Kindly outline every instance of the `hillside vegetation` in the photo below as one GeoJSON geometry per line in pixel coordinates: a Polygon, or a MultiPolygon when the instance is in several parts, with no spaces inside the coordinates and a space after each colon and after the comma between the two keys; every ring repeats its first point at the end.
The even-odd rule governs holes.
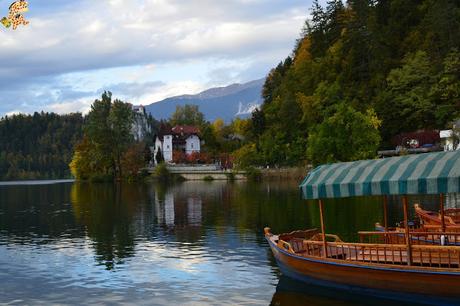
{"type": "Polygon", "coordinates": [[[392,136],[420,129],[446,128],[453,119],[460,115],[460,2],[452,0],[405,0],[349,1],[328,1],[327,7],[321,7],[316,0],[311,10],[311,20],[307,21],[291,55],[269,73],[263,91],[264,102],[260,110],[252,114],[251,142],[234,154],[240,161],[261,164],[291,165],[306,162],[321,163],[375,157],[378,147],[388,147],[392,136]]]}
{"type": "Polygon", "coordinates": [[[81,114],[58,115],[53,113],[42,113],[44,112],[31,115],[21,115],[6,116],[0,120],[0,180],[31,179],[70,178],[70,173],[68,165],[72,157],[74,145],[79,141],[82,136],[82,132],[83,118],[81,114]]]}

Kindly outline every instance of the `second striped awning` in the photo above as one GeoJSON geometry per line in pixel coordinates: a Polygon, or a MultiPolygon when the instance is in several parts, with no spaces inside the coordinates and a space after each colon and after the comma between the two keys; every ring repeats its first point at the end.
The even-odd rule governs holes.
{"type": "Polygon", "coordinates": [[[460,192],[460,151],[429,153],[417,155],[412,155],[375,160],[369,160],[331,164],[319,166],[310,172],[300,185],[303,195],[305,199],[339,198],[360,196],[377,195],[435,194],[460,192]]]}

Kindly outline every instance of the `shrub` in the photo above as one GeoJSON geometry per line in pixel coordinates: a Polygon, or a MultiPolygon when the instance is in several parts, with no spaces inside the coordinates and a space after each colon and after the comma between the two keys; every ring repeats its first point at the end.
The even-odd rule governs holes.
{"type": "Polygon", "coordinates": [[[203,180],[206,181],[213,181],[214,179],[212,176],[208,175],[204,177],[203,180]]]}
{"type": "Polygon", "coordinates": [[[171,174],[167,167],[165,163],[160,163],[155,167],[154,176],[158,179],[164,181],[171,179],[171,174]]]}
{"type": "Polygon", "coordinates": [[[199,162],[201,157],[199,152],[192,152],[191,154],[187,155],[186,154],[186,159],[187,163],[195,164],[199,162]]]}
{"type": "Polygon", "coordinates": [[[177,164],[182,164],[187,162],[187,157],[185,153],[183,151],[179,150],[174,150],[173,153],[173,162],[177,164]]]}

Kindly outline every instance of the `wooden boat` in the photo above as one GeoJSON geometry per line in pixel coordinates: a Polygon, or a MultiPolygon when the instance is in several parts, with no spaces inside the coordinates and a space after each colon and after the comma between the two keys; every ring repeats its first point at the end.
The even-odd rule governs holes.
{"type": "Polygon", "coordinates": [[[456,231],[460,230],[460,210],[456,208],[453,208],[442,210],[439,213],[422,209],[421,204],[414,204],[414,208],[416,214],[420,220],[420,226],[426,230],[439,230],[443,227],[449,231],[456,231]]]}
{"type": "MultiPolygon", "coordinates": [[[[460,246],[460,232],[451,232],[449,228],[446,229],[446,232],[442,232],[440,227],[437,227],[432,230],[427,230],[423,228],[419,228],[411,229],[410,236],[412,244],[441,245],[456,245],[460,246]]],[[[379,223],[375,223],[375,231],[362,231],[358,232],[361,242],[367,241],[388,243],[391,244],[405,244],[405,229],[400,227],[384,229],[386,228],[379,223]]]]}
{"type": "Polygon", "coordinates": [[[269,228],[265,228],[265,236],[283,274],[299,280],[328,286],[346,288],[350,286],[361,288],[370,288],[378,290],[387,290],[400,293],[427,294],[427,288],[431,288],[429,294],[460,298],[458,290],[460,283],[459,254],[460,247],[422,246],[413,246],[413,261],[411,266],[407,266],[408,255],[406,245],[364,244],[343,242],[333,236],[327,235],[327,238],[334,238],[334,242],[328,242],[326,252],[318,235],[310,231],[298,231],[294,233],[275,235],[271,233],[269,228]]]}
{"type": "MultiPolygon", "coordinates": [[[[421,204],[414,204],[414,210],[419,220],[410,227],[410,234],[412,243],[417,244],[448,245],[460,245],[460,225],[455,221],[458,209],[452,209],[444,210],[443,197],[440,198],[440,213],[422,209],[421,204]]],[[[404,243],[404,227],[400,227],[388,228],[388,225],[383,226],[376,222],[375,228],[376,232],[359,232],[360,241],[369,240],[372,235],[377,236],[372,240],[384,241],[387,243],[404,243]]],[[[386,216],[386,206],[385,209],[385,224],[387,223],[386,216]]]]}
{"type": "Polygon", "coordinates": [[[460,209],[458,208],[448,208],[450,209],[445,209],[444,212],[445,216],[451,218],[451,219],[456,225],[460,225],[460,209]]]}
{"type": "MultiPolygon", "coordinates": [[[[413,156],[395,157],[382,160],[362,161],[321,166],[313,170],[300,185],[305,199],[317,199],[319,205],[321,225],[321,230],[311,229],[276,235],[268,227],[264,229],[264,234],[283,274],[307,282],[341,288],[353,288],[369,292],[384,292],[397,296],[433,296],[439,301],[445,298],[460,302],[460,246],[432,245],[425,243],[414,243],[414,239],[418,234],[410,230],[408,220],[408,194],[424,194],[460,192],[460,183],[453,184],[449,181],[460,182],[460,152],[442,152],[413,156]],[[385,231],[379,232],[380,240],[376,243],[365,242],[361,243],[343,242],[337,235],[326,234],[323,199],[365,195],[401,195],[404,212],[404,232],[390,232],[385,225],[385,231]],[[393,241],[387,237],[398,237],[399,241],[393,241]]],[[[437,232],[431,234],[439,236],[452,233],[437,232]]],[[[374,237],[364,232],[360,232],[362,237],[374,237]]]]}

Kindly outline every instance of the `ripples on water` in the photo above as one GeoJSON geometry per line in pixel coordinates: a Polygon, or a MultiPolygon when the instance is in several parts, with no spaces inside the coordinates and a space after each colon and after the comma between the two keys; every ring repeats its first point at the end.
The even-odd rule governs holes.
{"type": "MultiPolygon", "coordinates": [[[[237,304],[278,305],[348,303],[355,304],[359,301],[351,297],[351,302],[338,299],[336,294],[328,291],[318,295],[319,290],[308,291],[306,286],[288,279],[280,279],[278,270],[262,234],[263,227],[269,225],[276,232],[319,226],[317,207],[301,200],[295,182],[262,184],[212,182],[188,182],[170,187],[158,185],[92,185],[67,183],[55,184],[12,184],[0,186],[0,303],[27,304],[48,304],[52,303],[81,304],[95,303],[172,304],[237,304]]],[[[331,232],[339,232],[344,238],[355,239],[354,231],[372,228],[374,222],[381,220],[381,205],[374,199],[364,199],[353,204],[350,209],[343,209],[343,203],[330,203],[331,208],[326,214],[326,221],[331,232]]]]}

